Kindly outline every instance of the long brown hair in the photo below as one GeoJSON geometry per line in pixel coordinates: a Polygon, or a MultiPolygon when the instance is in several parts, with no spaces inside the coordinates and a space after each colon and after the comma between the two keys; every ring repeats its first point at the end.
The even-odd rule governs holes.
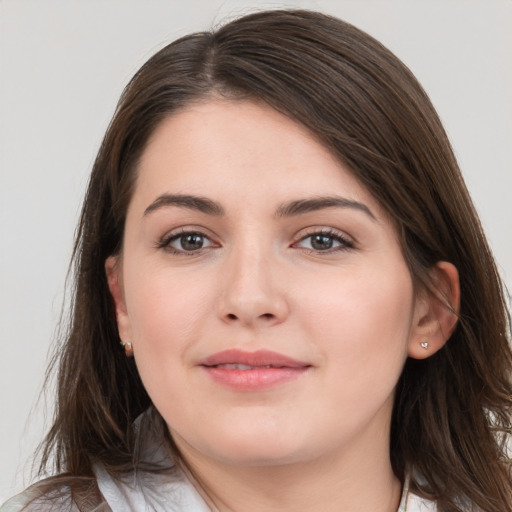
{"type": "Polygon", "coordinates": [[[42,470],[53,459],[57,473],[66,473],[67,482],[83,482],[92,477],[92,462],[100,461],[111,471],[127,470],[133,463],[130,427],[134,419],[151,404],[132,359],[127,359],[122,351],[104,269],[105,259],[121,250],[126,212],[137,174],[137,163],[151,134],[163,119],[192,102],[213,95],[259,99],[304,125],[351,170],[395,220],[403,252],[416,284],[433,290],[428,271],[441,259],[453,263],[459,271],[461,290],[460,314],[457,327],[444,349],[422,361],[408,359],[397,387],[393,416],[390,450],[394,471],[401,478],[409,473],[416,493],[437,501],[439,512],[467,510],[469,502],[487,512],[512,511],[510,464],[505,445],[510,426],[512,388],[511,379],[510,324],[502,286],[492,256],[443,127],[429,99],[410,71],[390,52],[367,34],[340,20],[313,11],[262,11],[231,22],[214,32],[196,33],[174,42],[155,54],[137,73],[124,91],[95,161],[78,228],[73,257],[75,284],[69,331],[58,353],[58,394],[54,423],[42,448],[42,470]]]}

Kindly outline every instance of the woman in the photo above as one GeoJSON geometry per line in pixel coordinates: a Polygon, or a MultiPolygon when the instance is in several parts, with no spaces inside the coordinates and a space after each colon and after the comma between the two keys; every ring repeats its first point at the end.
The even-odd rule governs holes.
{"type": "Polygon", "coordinates": [[[240,18],[211,33],[189,35],[162,49],[143,66],[125,90],[97,158],[83,208],[74,253],[76,288],[70,332],[59,356],[59,393],[55,420],[42,452],[42,471],[53,459],[56,473],[6,504],[2,510],[221,510],[240,510],[503,511],[512,510],[507,435],[510,427],[511,371],[508,316],[498,274],[448,141],[433,107],[412,74],[388,51],[368,35],[334,18],[307,11],[268,11],[240,18]]]}

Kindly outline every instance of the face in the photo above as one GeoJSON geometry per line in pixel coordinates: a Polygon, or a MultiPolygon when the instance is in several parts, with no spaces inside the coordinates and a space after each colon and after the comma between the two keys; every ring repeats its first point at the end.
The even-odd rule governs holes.
{"type": "Polygon", "coordinates": [[[120,338],[131,343],[142,381],[182,452],[232,464],[249,465],[288,464],[333,455],[387,447],[394,389],[411,345],[415,340],[419,314],[411,278],[390,219],[355,177],[302,126],[266,106],[254,102],[218,100],[196,104],[163,121],[150,140],[140,162],[134,194],[128,209],[122,255],[107,261],[110,288],[115,299],[120,338]]]}

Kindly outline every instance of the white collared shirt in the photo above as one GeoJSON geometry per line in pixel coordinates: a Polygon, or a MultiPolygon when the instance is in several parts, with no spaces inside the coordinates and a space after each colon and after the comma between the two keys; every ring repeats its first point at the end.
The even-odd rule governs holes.
{"type": "MultiPolygon", "coordinates": [[[[109,508],[113,512],[215,512],[215,507],[207,502],[207,497],[202,497],[188,476],[172,460],[164,435],[162,422],[154,409],[149,409],[135,421],[134,426],[137,441],[134,455],[135,469],[121,476],[114,477],[99,463],[93,467],[99,489],[106,503],[99,509],[103,512],[109,508]]],[[[68,512],[78,512],[78,508],[72,503],[70,494],[55,500],[38,499],[24,508],[31,495],[30,490],[13,498],[1,507],[1,512],[47,512],[59,510],[65,505],[68,512]]],[[[433,512],[437,510],[434,503],[409,493],[407,481],[403,490],[400,506],[396,512],[433,512]]]]}

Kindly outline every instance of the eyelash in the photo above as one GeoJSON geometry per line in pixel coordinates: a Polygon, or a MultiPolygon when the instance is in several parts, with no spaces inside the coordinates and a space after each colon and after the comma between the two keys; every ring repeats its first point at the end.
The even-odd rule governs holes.
{"type": "Polygon", "coordinates": [[[200,231],[196,230],[191,230],[181,229],[180,231],[171,233],[166,235],[162,238],[155,244],[157,249],[162,249],[174,255],[183,256],[194,256],[200,254],[205,248],[201,247],[200,249],[190,251],[177,249],[171,246],[170,244],[175,241],[185,236],[193,236],[195,235],[203,238],[203,239],[211,241],[209,237],[200,231]]]}
{"type": "Polygon", "coordinates": [[[330,228],[324,228],[322,229],[313,229],[292,245],[297,247],[297,244],[315,236],[320,236],[327,237],[340,244],[339,246],[325,250],[318,250],[306,248],[301,248],[309,253],[317,255],[328,254],[340,251],[346,251],[354,248],[354,242],[346,236],[341,234],[341,233],[330,228]]]}
{"type": "MultiPolygon", "coordinates": [[[[330,248],[324,250],[316,250],[313,248],[301,248],[306,252],[312,254],[329,254],[340,251],[346,251],[354,248],[354,244],[352,240],[338,232],[328,227],[323,229],[313,229],[305,235],[301,237],[298,241],[292,244],[292,247],[296,247],[302,242],[315,236],[321,236],[329,238],[334,242],[340,243],[338,247],[330,248]]],[[[194,256],[202,253],[207,247],[202,247],[196,250],[192,250],[188,251],[183,249],[177,249],[171,246],[171,243],[185,236],[198,236],[214,245],[210,238],[200,231],[183,229],[178,232],[174,232],[166,235],[158,241],[155,245],[157,249],[162,249],[172,254],[180,256],[194,256]]]]}

